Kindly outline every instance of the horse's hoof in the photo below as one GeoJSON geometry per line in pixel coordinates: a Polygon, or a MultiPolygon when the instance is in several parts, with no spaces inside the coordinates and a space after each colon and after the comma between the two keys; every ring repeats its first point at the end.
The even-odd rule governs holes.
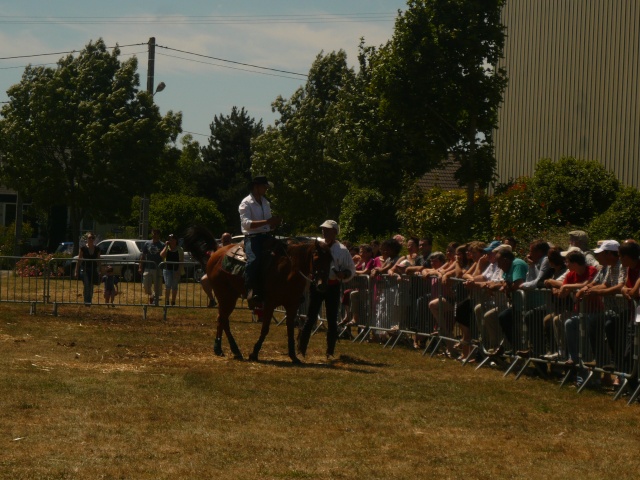
{"type": "Polygon", "coordinates": [[[244,360],[244,358],[242,354],[240,353],[236,353],[236,355],[235,353],[233,357],[234,359],[235,360],[244,360]]]}
{"type": "Polygon", "coordinates": [[[214,347],[213,345],[214,354],[217,356],[223,357],[224,353],[221,346],[222,344],[222,339],[217,337],[214,341],[214,347]]]}
{"type": "Polygon", "coordinates": [[[290,357],[293,364],[296,365],[301,365],[302,363],[300,359],[296,356],[291,356],[293,357],[290,357]]]}
{"type": "Polygon", "coordinates": [[[248,358],[249,358],[250,361],[258,361],[258,355],[253,353],[251,353],[248,358]]]}

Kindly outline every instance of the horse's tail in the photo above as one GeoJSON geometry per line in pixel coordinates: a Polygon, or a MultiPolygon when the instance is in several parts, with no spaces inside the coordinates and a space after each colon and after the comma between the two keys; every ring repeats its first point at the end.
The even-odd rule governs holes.
{"type": "Polygon", "coordinates": [[[195,225],[188,228],[184,235],[183,244],[186,249],[191,252],[194,258],[205,267],[211,254],[211,253],[217,250],[218,246],[217,242],[213,234],[205,227],[199,225],[195,225]]]}

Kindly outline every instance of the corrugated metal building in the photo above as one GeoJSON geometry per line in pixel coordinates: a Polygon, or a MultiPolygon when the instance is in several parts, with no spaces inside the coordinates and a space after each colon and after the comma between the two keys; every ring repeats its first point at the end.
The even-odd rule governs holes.
{"type": "Polygon", "coordinates": [[[503,65],[507,70],[509,81],[499,115],[499,128],[494,137],[499,179],[504,182],[522,175],[532,175],[537,161],[542,158],[558,159],[566,156],[599,161],[625,184],[640,187],[640,0],[507,0],[503,13],[503,22],[507,29],[503,65]]]}

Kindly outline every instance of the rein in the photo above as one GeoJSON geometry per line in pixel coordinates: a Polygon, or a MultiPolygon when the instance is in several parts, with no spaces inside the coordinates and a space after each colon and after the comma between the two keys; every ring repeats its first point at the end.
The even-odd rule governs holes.
{"type": "MultiPolygon", "coordinates": [[[[317,286],[317,281],[316,279],[306,275],[298,268],[297,273],[310,283],[315,286],[317,286]]],[[[294,262],[291,256],[288,251],[288,249],[286,246],[282,245],[284,252],[285,256],[288,258],[289,262],[292,266],[293,268],[294,262]]]]}

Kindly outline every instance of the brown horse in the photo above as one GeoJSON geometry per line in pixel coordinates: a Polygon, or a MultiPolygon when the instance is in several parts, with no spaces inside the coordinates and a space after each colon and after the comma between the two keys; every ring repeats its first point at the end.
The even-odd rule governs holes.
{"type": "MultiPolygon", "coordinates": [[[[295,363],[300,363],[295,351],[294,327],[298,309],[308,281],[314,282],[319,289],[325,286],[329,276],[332,257],[329,247],[321,242],[293,244],[285,245],[275,239],[271,248],[266,244],[265,256],[272,252],[273,256],[264,272],[265,290],[261,334],[249,358],[256,361],[262,345],[268,333],[275,308],[281,306],[285,307],[289,357],[295,363]]],[[[244,292],[244,281],[241,276],[233,275],[222,269],[222,261],[227,252],[234,245],[230,245],[217,250],[211,254],[206,265],[206,272],[218,302],[217,334],[214,344],[214,354],[224,356],[222,348],[222,332],[226,334],[230,348],[236,359],[242,359],[242,355],[231,333],[229,319],[236,306],[237,300],[244,292]]],[[[192,254],[197,257],[197,251],[192,254]]]]}

